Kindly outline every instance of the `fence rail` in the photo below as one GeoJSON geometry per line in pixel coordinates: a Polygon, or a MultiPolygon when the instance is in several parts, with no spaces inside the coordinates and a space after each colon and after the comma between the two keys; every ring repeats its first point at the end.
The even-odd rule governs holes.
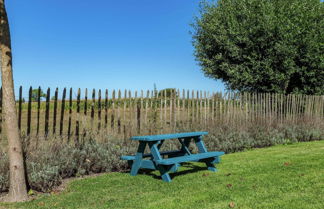
{"type": "MultiPolygon", "coordinates": [[[[51,99],[51,89],[47,88],[45,101],[41,100],[42,89],[38,87],[37,96],[33,95],[33,88],[29,87],[29,93],[26,102],[22,95],[22,87],[20,87],[17,104],[18,124],[22,134],[44,138],[51,136],[60,136],[76,142],[89,133],[106,134],[118,137],[127,138],[132,135],[157,134],[183,130],[188,131],[200,129],[208,130],[219,125],[238,128],[248,126],[271,126],[281,124],[312,124],[324,128],[324,96],[290,95],[263,93],[209,92],[182,90],[174,91],[170,94],[166,91],[159,92],[153,91],[145,91],[135,92],[124,90],[103,91],[93,89],[92,91],[77,89],[75,97],[72,88],[68,89],[64,88],[61,92],[56,88],[51,99]]],[[[2,132],[2,88],[0,94],[0,132],[2,132]]]]}

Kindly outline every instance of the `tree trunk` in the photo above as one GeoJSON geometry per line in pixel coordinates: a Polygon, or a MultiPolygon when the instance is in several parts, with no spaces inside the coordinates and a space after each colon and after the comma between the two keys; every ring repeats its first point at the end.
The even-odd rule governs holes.
{"type": "Polygon", "coordinates": [[[8,147],[10,179],[10,186],[9,190],[8,201],[12,202],[25,201],[27,198],[27,194],[25,174],[22,145],[21,141],[18,127],[18,123],[15,105],[14,86],[13,82],[12,65],[11,43],[10,36],[9,25],[6,11],[5,9],[4,0],[0,0],[0,36],[1,58],[2,87],[3,89],[3,107],[5,131],[7,135],[8,143],[8,147]]]}

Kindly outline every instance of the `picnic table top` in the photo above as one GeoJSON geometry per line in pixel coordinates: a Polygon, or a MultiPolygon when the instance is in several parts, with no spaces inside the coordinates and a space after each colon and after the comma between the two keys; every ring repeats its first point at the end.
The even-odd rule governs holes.
{"type": "Polygon", "coordinates": [[[139,136],[135,136],[131,138],[131,140],[148,141],[157,141],[169,139],[181,138],[194,137],[205,135],[209,134],[207,133],[209,132],[187,132],[185,133],[177,133],[171,134],[155,135],[139,136]]]}

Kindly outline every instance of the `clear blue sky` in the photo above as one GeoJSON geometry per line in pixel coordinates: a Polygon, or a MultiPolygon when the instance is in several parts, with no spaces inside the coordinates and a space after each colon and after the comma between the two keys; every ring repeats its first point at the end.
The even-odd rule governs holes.
{"type": "Polygon", "coordinates": [[[19,85],[28,86],[56,87],[125,89],[140,90],[153,89],[154,82],[158,89],[169,88],[190,89],[214,91],[224,89],[223,83],[205,77],[197,64],[193,55],[194,50],[191,43],[190,25],[193,21],[193,17],[198,14],[198,0],[124,0],[120,1],[104,0],[57,0],[53,1],[43,0],[37,0],[19,1],[9,0],[6,1],[11,29],[13,54],[14,78],[17,92],[19,85]]]}

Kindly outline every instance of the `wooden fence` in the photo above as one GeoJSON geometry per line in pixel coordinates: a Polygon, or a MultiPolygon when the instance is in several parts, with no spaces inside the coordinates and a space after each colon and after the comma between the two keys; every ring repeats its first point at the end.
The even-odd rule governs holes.
{"type": "MultiPolygon", "coordinates": [[[[263,93],[209,92],[182,90],[175,91],[171,95],[166,92],[144,91],[137,92],[116,90],[111,91],[105,90],[91,91],[78,89],[74,92],[72,88],[68,89],[64,88],[60,93],[57,87],[52,95],[51,89],[47,88],[45,101],[40,100],[42,89],[38,88],[37,98],[34,94],[30,86],[28,98],[22,98],[22,87],[19,87],[19,98],[17,102],[18,124],[22,134],[46,139],[51,136],[57,136],[78,142],[80,138],[90,134],[102,134],[122,138],[127,138],[133,135],[156,134],[184,131],[205,130],[211,130],[218,126],[233,128],[243,128],[247,126],[276,126],[282,124],[308,124],[324,128],[324,96],[290,95],[263,93]]],[[[2,124],[2,108],[0,108],[0,132],[2,124]]],[[[0,107],[3,102],[0,98],[0,107]]],[[[0,97],[2,98],[2,91],[0,97]]]]}

